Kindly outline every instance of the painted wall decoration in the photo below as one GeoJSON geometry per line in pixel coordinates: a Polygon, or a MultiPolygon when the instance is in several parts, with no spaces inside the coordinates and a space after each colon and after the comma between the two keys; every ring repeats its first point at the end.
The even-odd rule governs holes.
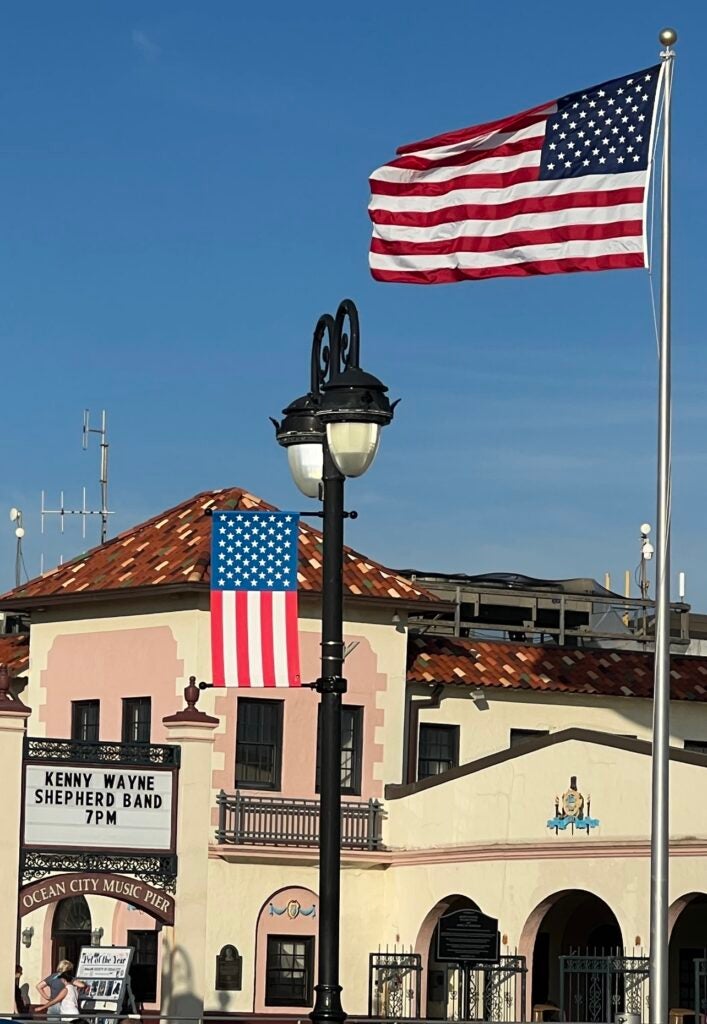
{"type": "Polygon", "coordinates": [[[316,917],[316,906],[314,905],[306,909],[302,907],[298,900],[292,899],[283,907],[277,907],[271,902],[269,906],[269,911],[271,916],[275,915],[280,916],[286,914],[291,919],[296,919],[300,914],[304,916],[312,916],[316,917]]]}
{"type": "Polygon", "coordinates": [[[596,828],[600,823],[598,819],[592,818],[590,813],[591,799],[589,795],[585,798],[578,789],[576,776],[571,776],[568,788],[561,797],[557,796],[555,800],[555,816],[547,821],[547,827],[555,830],[556,834],[570,827],[572,835],[576,830],[585,831],[588,835],[590,830],[596,828]]]}

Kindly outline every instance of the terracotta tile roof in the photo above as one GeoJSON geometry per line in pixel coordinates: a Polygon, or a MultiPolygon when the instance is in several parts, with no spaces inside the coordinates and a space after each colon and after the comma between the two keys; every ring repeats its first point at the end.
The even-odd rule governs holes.
{"type": "MultiPolygon", "coordinates": [[[[653,655],[630,651],[530,646],[517,643],[415,635],[409,638],[407,681],[419,683],[441,683],[483,687],[650,698],[653,690],[653,655]]],[[[675,656],[671,658],[671,697],[676,700],[707,701],[707,657],[675,656]]]]}
{"type": "Polygon", "coordinates": [[[27,670],[29,666],[29,633],[22,633],[18,634],[6,634],[0,635],[0,664],[7,665],[10,676],[16,676],[27,670]]]}
{"type": "MultiPolygon", "coordinates": [[[[0,606],[20,607],[23,601],[32,602],[42,598],[121,591],[136,588],[183,585],[208,585],[210,578],[210,509],[274,510],[274,506],[238,487],[203,492],[70,561],[0,597],[0,606]]],[[[441,605],[440,598],[347,547],[344,558],[345,592],[352,597],[398,600],[402,605],[423,602],[441,605]]],[[[300,591],[318,593],[321,589],[322,533],[300,520],[298,580],[300,591]]]]}

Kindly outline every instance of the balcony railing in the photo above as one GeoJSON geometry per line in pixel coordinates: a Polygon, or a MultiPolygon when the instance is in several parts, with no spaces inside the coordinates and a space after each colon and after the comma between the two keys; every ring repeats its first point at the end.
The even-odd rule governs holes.
{"type": "MultiPolygon", "coordinates": [[[[237,793],[231,794],[221,791],[218,795],[219,822],[216,837],[220,844],[302,847],[317,847],[319,843],[319,800],[281,798],[237,793]]],[[[383,848],[382,835],[383,804],[376,800],[365,802],[342,802],[342,849],[377,850],[383,848]]]]}

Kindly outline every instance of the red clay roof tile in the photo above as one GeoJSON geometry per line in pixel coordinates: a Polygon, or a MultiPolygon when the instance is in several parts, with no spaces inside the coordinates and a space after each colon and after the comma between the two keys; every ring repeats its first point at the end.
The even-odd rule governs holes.
{"type": "MultiPolygon", "coordinates": [[[[61,595],[102,593],[151,586],[189,584],[209,585],[211,517],[209,513],[214,509],[274,510],[273,506],[239,487],[203,492],[135,527],[43,575],[1,596],[0,605],[19,607],[23,601],[34,603],[39,599],[61,595]],[[125,550],[129,544],[130,556],[126,558],[125,550]]],[[[344,560],[344,586],[348,595],[401,600],[402,604],[443,603],[431,593],[347,547],[344,560]]],[[[302,592],[321,593],[322,533],[300,519],[299,587],[302,592]]]]}
{"type": "MultiPolygon", "coordinates": [[[[517,643],[411,634],[408,649],[408,683],[429,682],[459,685],[583,693],[607,696],[653,697],[653,655],[632,651],[607,652],[600,650],[521,645],[517,643]],[[508,677],[509,661],[515,657],[524,662],[524,671],[508,677]]],[[[671,658],[672,670],[671,699],[705,701],[707,696],[703,681],[706,670],[707,658],[688,656],[675,656],[671,658]]]]}
{"type": "Polygon", "coordinates": [[[10,676],[15,676],[25,671],[29,665],[29,634],[25,633],[0,635],[0,663],[7,666],[10,676]]]}

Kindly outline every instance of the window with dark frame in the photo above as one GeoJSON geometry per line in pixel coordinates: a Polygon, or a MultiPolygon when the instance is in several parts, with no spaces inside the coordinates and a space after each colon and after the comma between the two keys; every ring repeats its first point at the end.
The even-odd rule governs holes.
{"type": "Polygon", "coordinates": [[[422,723],[419,728],[418,763],[418,780],[441,774],[458,765],[459,749],[459,726],[422,723]]]}
{"type": "Polygon", "coordinates": [[[100,703],[99,699],[98,700],[72,701],[71,739],[80,742],[99,742],[100,703]]]}
{"type": "MultiPolygon", "coordinates": [[[[341,730],[341,790],[343,794],[357,795],[361,793],[363,735],[363,707],[343,705],[342,709],[341,730]]],[[[316,792],[320,792],[321,769],[320,718],[321,705],[318,705],[316,769],[316,775],[315,784],[316,792]]]]}
{"type": "Polygon", "coordinates": [[[239,698],[237,705],[237,727],[235,781],[236,787],[244,789],[279,790],[281,783],[283,701],[239,698]]]}
{"type": "Polygon", "coordinates": [[[510,729],[509,747],[513,747],[535,737],[547,735],[549,734],[549,730],[528,729],[510,729]]]}
{"type": "Polygon", "coordinates": [[[138,1003],[155,1003],[157,994],[157,952],[158,932],[153,930],[128,930],[127,935],[127,945],[133,948],[134,952],[130,970],[130,981],[134,997],[138,1003]]]}
{"type": "Polygon", "coordinates": [[[314,936],[304,937],[269,935],[267,943],[266,981],[265,1004],[271,1006],[312,1006],[313,981],[314,936]]]}
{"type": "Polygon", "coordinates": [[[141,697],[139,698],[123,698],[122,741],[125,743],[150,743],[151,735],[151,697],[141,697]]]}

